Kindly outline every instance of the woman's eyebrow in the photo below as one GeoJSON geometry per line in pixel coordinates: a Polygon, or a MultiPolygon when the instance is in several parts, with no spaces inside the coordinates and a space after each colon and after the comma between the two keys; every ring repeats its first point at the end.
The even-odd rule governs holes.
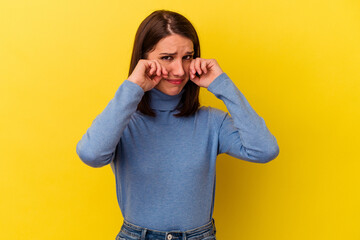
{"type": "Polygon", "coordinates": [[[176,55],[178,53],[174,52],[176,53],[160,53],[160,55],[176,55]]]}
{"type": "MultiPolygon", "coordinates": [[[[173,55],[177,55],[177,52],[173,53],[161,53],[158,55],[168,55],[172,56],[173,55]]],[[[195,52],[193,51],[189,52],[186,52],[186,54],[192,54],[195,52]]]]}

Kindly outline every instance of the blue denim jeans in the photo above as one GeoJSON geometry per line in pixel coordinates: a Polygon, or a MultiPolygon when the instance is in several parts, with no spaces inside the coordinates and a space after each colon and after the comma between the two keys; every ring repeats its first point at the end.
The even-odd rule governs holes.
{"type": "Polygon", "coordinates": [[[213,218],[212,221],[205,225],[194,229],[183,232],[175,231],[171,231],[167,232],[152,230],[140,227],[130,223],[124,220],[124,222],[119,233],[116,237],[116,240],[216,240],[216,233],[215,222],[213,218]]]}

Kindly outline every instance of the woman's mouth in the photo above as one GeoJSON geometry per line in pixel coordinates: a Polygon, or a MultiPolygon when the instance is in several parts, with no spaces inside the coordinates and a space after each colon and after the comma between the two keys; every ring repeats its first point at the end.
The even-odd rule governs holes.
{"type": "Polygon", "coordinates": [[[167,79],[165,80],[172,84],[178,85],[182,83],[183,79],[167,79]]]}

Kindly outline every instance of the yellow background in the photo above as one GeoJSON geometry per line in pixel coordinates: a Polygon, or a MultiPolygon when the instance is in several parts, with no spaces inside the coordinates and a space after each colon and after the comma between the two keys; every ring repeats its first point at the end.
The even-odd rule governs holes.
{"type": "MultiPolygon", "coordinates": [[[[278,140],[280,151],[279,157],[268,164],[255,164],[223,155],[219,156],[217,167],[217,185],[214,215],[219,239],[275,240],[304,239],[360,239],[359,149],[360,117],[360,2],[353,0],[269,0],[175,1],[55,0],[1,0],[0,5],[0,192],[0,239],[114,239],[122,223],[122,216],[116,200],[115,180],[109,165],[99,169],[87,167],[76,155],[75,146],[96,116],[103,110],[127,75],[135,31],[142,20],[154,10],[165,9],[181,12],[194,24],[199,34],[203,57],[216,59],[244,94],[278,140]]],[[[201,94],[201,103],[227,110],[222,103],[204,89],[201,94]]]]}

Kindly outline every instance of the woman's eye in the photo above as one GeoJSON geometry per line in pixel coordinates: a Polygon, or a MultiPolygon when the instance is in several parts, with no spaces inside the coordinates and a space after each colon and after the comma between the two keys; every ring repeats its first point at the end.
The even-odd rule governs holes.
{"type": "Polygon", "coordinates": [[[193,58],[193,56],[191,55],[186,55],[188,56],[184,56],[185,61],[186,60],[189,60],[193,58]]]}
{"type": "Polygon", "coordinates": [[[170,56],[164,56],[160,58],[163,60],[172,60],[172,57],[170,56]]]}
{"type": "MultiPolygon", "coordinates": [[[[159,59],[163,60],[170,61],[174,59],[172,56],[164,56],[159,59]]],[[[187,55],[183,57],[183,59],[188,60],[193,59],[193,56],[191,55],[187,55]]]]}

